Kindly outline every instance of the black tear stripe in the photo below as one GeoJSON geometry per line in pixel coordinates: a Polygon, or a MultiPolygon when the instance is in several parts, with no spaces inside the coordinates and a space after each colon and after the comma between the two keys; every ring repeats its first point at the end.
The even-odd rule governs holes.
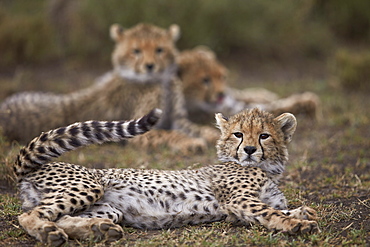
{"type": "Polygon", "coordinates": [[[242,136],[241,141],[237,147],[236,152],[235,158],[238,160],[239,160],[238,153],[238,151],[240,147],[243,142],[243,138],[242,136]]]}
{"type": "Polygon", "coordinates": [[[265,160],[264,149],[262,145],[261,140],[262,139],[258,138],[259,145],[261,146],[262,154],[261,160],[265,160]]]}

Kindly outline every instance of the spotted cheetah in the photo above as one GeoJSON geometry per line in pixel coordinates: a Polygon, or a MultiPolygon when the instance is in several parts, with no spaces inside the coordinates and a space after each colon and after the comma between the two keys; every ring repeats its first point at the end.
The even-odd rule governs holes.
{"type": "Polygon", "coordinates": [[[90,169],[76,165],[60,162],[48,163],[53,159],[68,151],[94,143],[117,141],[142,133],[147,130],[158,120],[159,111],[155,110],[139,120],[126,122],[105,122],[93,121],[75,124],[49,131],[32,140],[26,147],[22,148],[14,167],[18,180],[25,213],[19,216],[19,222],[26,231],[40,241],[56,246],[61,245],[69,238],[85,239],[91,237],[108,241],[114,241],[124,237],[122,226],[129,226],[142,229],[159,229],[180,227],[186,224],[197,224],[224,220],[247,224],[258,223],[271,230],[283,231],[291,234],[302,233],[311,233],[317,231],[316,212],[312,209],[304,206],[293,210],[287,210],[285,197],[278,188],[277,184],[288,157],[286,146],[290,141],[295,130],[296,120],[292,114],[284,114],[276,118],[268,113],[256,109],[245,111],[227,119],[221,114],[216,114],[216,122],[222,134],[217,144],[219,158],[225,162],[194,169],[173,171],[141,169],[90,169]]]}

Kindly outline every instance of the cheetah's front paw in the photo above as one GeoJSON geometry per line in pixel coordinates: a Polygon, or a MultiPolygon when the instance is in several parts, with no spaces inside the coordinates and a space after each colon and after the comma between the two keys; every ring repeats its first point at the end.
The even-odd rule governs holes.
{"type": "Polygon", "coordinates": [[[301,207],[291,210],[283,210],[283,213],[287,216],[299,219],[306,220],[316,220],[318,219],[317,215],[316,210],[306,206],[301,206],[301,207]]]}
{"type": "Polygon", "coordinates": [[[41,240],[42,242],[46,243],[51,246],[60,246],[64,244],[68,239],[68,237],[66,233],[61,229],[56,226],[53,222],[48,222],[44,224],[40,232],[41,240]]]}
{"type": "Polygon", "coordinates": [[[302,218],[300,219],[312,220],[310,221],[315,220],[317,220],[318,219],[316,210],[315,210],[311,208],[306,206],[302,206],[301,208],[300,206],[302,218]]]}
{"type": "Polygon", "coordinates": [[[296,219],[292,219],[292,220],[289,225],[284,226],[283,228],[283,232],[293,235],[298,234],[300,234],[315,233],[320,232],[318,225],[316,221],[300,220],[296,219]]]}
{"type": "Polygon", "coordinates": [[[118,225],[113,223],[111,220],[107,219],[96,219],[98,220],[91,225],[91,229],[95,238],[109,242],[117,241],[123,237],[123,229],[118,225]]]}

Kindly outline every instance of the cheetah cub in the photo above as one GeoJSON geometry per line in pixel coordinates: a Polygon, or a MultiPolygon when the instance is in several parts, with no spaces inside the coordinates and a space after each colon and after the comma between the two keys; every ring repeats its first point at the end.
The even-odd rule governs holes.
{"type": "Polygon", "coordinates": [[[121,226],[129,226],[144,229],[158,229],[179,227],[186,224],[196,224],[224,220],[241,222],[245,224],[258,223],[269,229],[282,231],[292,234],[318,232],[315,210],[304,207],[287,211],[285,199],[277,187],[278,178],[287,159],[286,144],[290,141],[297,122],[292,114],[284,114],[274,119],[270,114],[255,109],[240,113],[227,119],[220,114],[216,115],[217,124],[221,131],[221,137],[217,144],[218,154],[225,162],[193,170],[170,171],[131,169],[89,169],[76,165],[59,162],[48,163],[53,159],[68,151],[91,144],[109,141],[119,141],[147,131],[156,123],[160,115],[160,110],[154,110],[143,118],[126,122],[107,122],[93,121],[77,123],[41,134],[21,150],[14,167],[18,179],[23,208],[26,212],[19,216],[19,222],[28,233],[44,243],[57,246],[62,244],[69,238],[85,239],[91,237],[108,241],[114,241],[125,237],[121,226]]]}

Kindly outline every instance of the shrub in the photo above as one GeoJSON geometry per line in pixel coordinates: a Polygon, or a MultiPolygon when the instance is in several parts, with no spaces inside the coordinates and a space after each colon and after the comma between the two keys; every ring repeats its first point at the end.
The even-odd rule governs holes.
{"type": "Polygon", "coordinates": [[[342,49],[336,53],[335,60],[333,68],[333,72],[338,81],[342,87],[348,90],[370,90],[370,52],[361,53],[351,52],[347,50],[342,49]]]}

